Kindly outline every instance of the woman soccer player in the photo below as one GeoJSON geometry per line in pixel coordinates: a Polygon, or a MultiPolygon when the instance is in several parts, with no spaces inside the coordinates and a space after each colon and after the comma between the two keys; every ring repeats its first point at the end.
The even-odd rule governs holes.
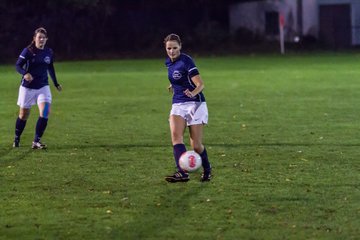
{"type": "Polygon", "coordinates": [[[179,158],[186,150],[183,139],[185,128],[189,128],[191,146],[202,158],[203,173],[200,180],[203,181],[210,181],[211,177],[211,166],[209,162],[206,150],[202,143],[203,131],[203,125],[208,123],[208,111],[203,92],[204,84],[194,63],[191,57],[185,54],[181,53],[181,40],[179,36],[175,34],[170,34],[163,40],[168,57],[165,63],[168,69],[168,76],[170,83],[169,90],[173,92],[172,107],[169,119],[173,150],[177,171],[172,175],[166,176],[165,180],[169,182],[187,182],[189,179],[189,175],[179,167],[179,158]]]}
{"type": "Polygon", "coordinates": [[[16,63],[16,69],[22,76],[17,103],[20,108],[18,117],[16,121],[15,132],[15,138],[13,143],[13,147],[19,147],[20,143],[20,138],[25,126],[30,113],[31,106],[37,104],[38,106],[40,115],[36,124],[35,135],[32,145],[32,149],[45,149],[46,145],[41,143],[40,140],[46,128],[50,111],[52,97],[48,81],[48,73],[49,73],[55,86],[58,91],[62,90],[61,86],[57,81],[55,71],[53,64],[53,51],[49,48],[45,46],[48,39],[47,32],[44,28],[37,28],[34,33],[33,40],[30,45],[23,49],[16,63]]]}

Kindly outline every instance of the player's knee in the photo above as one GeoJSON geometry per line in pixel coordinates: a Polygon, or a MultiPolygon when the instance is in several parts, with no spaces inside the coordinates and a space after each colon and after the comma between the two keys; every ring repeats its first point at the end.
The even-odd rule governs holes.
{"type": "Polygon", "coordinates": [[[20,110],[19,115],[18,117],[20,117],[18,118],[24,121],[28,119],[30,112],[25,110],[20,110]]]}
{"type": "Polygon", "coordinates": [[[20,119],[24,121],[28,119],[28,115],[20,114],[19,115],[19,119],[20,119]]]}
{"type": "Polygon", "coordinates": [[[48,103],[46,103],[43,110],[40,112],[40,116],[43,118],[48,118],[50,114],[50,104],[48,103]]]}

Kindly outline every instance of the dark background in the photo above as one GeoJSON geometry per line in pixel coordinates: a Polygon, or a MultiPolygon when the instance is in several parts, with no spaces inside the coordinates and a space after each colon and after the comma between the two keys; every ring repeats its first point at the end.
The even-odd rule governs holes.
{"type": "Polygon", "coordinates": [[[163,56],[163,38],[170,33],[177,33],[182,37],[184,48],[201,54],[213,54],[232,53],[243,50],[248,49],[249,45],[255,44],[261,40],[250,34],[230,35],[228,14],[229,4],[243,1],[227,0],[160,0],[156,1],[144,0],[54,0],[50,1],[12,0],[2,0],[0,4],[0,62],[14,62],[23,48],[31,42],[34,30],[41,26],[47,29],[49,38],[48,46],[54,49],[57,60],[88,59],[104,59],[124,57],[152,57],[163,56]]]}

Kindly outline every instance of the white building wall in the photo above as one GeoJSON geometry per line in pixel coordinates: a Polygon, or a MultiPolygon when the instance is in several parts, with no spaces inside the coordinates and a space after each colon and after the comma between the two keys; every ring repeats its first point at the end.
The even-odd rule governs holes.
{"type": "Polygon", "coordinates": [[[249,29],[258,34],[263,35],[265,34],[265,12],[270,11],[278,11],[285,15],[285,39],[288,41],[292,41],[294,37],[300,33],[305,36],[309,36],[318,37],[319,29],[319,5],[336,4],[351,4],[352,45],[360,45],[360,0],[302,0],[302,29],[298,29],[297,4],[297,0],[267,0],[265,1],[253,2],[233,4],[229,9],[230,29],[231,33],[233,33],[239,28],[244,28],[249,29]]]}
{"type": "Polygon", "coordinates": [[[235,4],[230,7],[229,15],[230,25],[230,29],[231,33],[235,33],[239,28],[243,28],[250,29],[254,32],[257,33],[263,33],[264,31],[263,27],[264,27],[263,21],[261,18],[261,11],[257,8],[259,8],[261,4],[257,3],[245,3],[241,4],[235,4]]]}
{"type": "Polygon", "coordinates": [[[360,45],[360,1],[356,1],[356,2],[352,4],[352,41],[353,45],[360,45]]]}
{"type": "Polygon", "coordinates": [[[349,4],[360,1],[358,0],[317,0],[317,1],[319,5],[326,4],[349,4]]]}
{"type": "Polygon", "coordinates": [[[283,14],[285,18],[285,28],[284,30],[286,39],[293,39],[293,37],[297,35],[298,31],[297,26],[298,26],[297,19],[297,6],[296,1],[292,0],[268,0],[264,2],[260,1],[256,2],[241,3],[232,5],[229,10],[230,28],[231,33],[234,33],[237,29],[242,28],[250,29],[254,32],[261,35],[265,35],[265,13],[271,11],[277,11],[283,14]]]}
{"type": "Polygon", "coordinates": [[[302,19],[302,35],[307,36],[312,36],[317,38],[318,36],[319,29],[318,24],[318,14],[319,10],[318,9],[317,0],[303,0],[302,3],[302,11],[303,15],[302,19]]]}
{"type": "Polygon", "coordinates": [[[280,2],[283,4],[279,4],[279,12],[284,16],[285,20],[285,29],[284,27],[285,39],[288,41],[293,41],[295,36],[299,36],[300,29],[298,29],[299,24],[298,26],[297,6],[297,1],[291,0],[285,0],[280,2]]]}

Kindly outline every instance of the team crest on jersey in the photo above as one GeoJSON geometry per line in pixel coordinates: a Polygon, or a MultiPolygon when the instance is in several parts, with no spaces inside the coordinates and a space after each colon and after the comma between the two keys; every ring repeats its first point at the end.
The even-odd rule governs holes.
{"type": "Polygon", "coordinates": [[[44,59],[45,63],[50,64],[51,60],[50,62],[50,57],[48,56],[47,55],[44,59]]]}
{"type": "Polygon", "coordinates": [[[174,71],[172,75],[173,79],[177,80],[181,78],[182,76],[182,74],[178,71],[174,71]]]}

